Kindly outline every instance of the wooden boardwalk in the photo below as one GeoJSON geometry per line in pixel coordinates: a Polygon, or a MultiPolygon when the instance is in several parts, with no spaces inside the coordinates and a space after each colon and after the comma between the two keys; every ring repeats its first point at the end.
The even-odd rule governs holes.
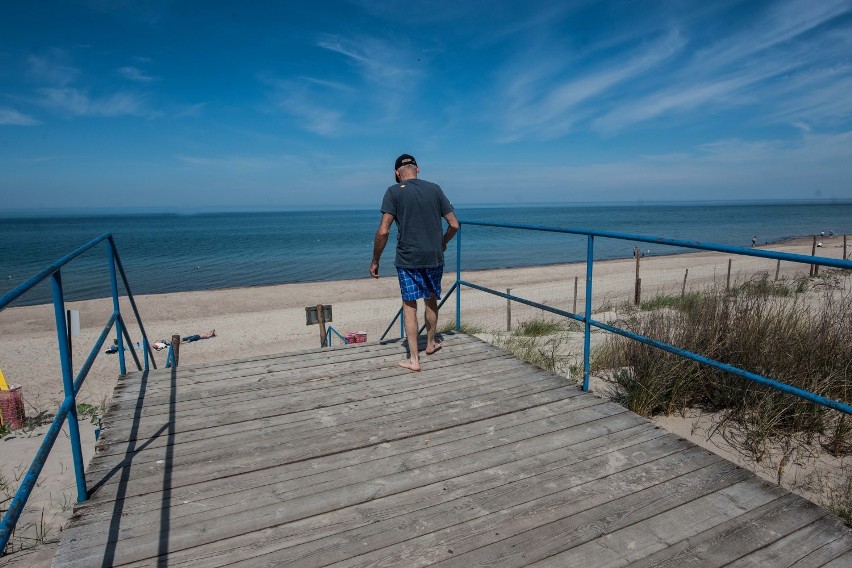
{"type": "Polygon", "coordinates": [[[130,375],[118,386],[99,448],[87,474],[93,497],[76,511],[57,551],[53,566],[339,566],[657,566],[852,566],[852,533],[827,511],[659,428],[619,406],[578,390],[564,379],[528,365],[479,340],[465,335],[446,335],[443,350],[424,359],[422,373],[410,373],[395,366],[403,352],[400,344],[367,344],[302,352],[130,375]]]}

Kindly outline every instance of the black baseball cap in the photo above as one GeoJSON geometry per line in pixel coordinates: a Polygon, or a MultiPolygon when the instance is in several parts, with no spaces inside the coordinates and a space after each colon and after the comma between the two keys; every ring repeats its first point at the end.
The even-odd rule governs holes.
{"type": "Polygon", "coordinates": [[[402,154],[396,159],[395,163],[394,170],[396,170],[403,166],[412,165],[417,166],[417,163],[414,157],[408,154],[402,154]]]}

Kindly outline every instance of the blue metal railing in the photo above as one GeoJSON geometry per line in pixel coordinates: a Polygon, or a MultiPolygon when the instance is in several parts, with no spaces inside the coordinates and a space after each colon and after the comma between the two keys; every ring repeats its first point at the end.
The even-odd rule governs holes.
{"type": "MultiPolygon", "coordinates": [[[[541,226],[471,221],[460,221],[461,227],[456,235],[457,253],[456,282],[446,298],[455,290],[456,296],[456,330],[461,331],[461,287],[464,286],[578,321],[584,325],[583,380],[582,390],[589,391],[590,358],[591,352],[590,342],[591,328],[598,328],[659,349],[736,375],[749,380],[847,414],[852,414],[852,406],[725,363],[592,319],[592,304],[594,245],[595,237],[640,242],[677,247],[735,254],[805,264],[852,270],[852,261],[754,249],[700,242],[605,231],[599,231],[541,226]],[[585,314],[580,315],[488,288],[462,279],[462,228],[466,226],[476,226],[580,235],[587,238],[585,314]]],[[[382,340],[393,325],[392,321],[382,340]]],[[[400,317],[401,308],[394,320],[400,317]]]]}
{"type": "Polygon", "coordinates": [[[326,332],[326,343],[328,347],[331,347],[332,345],[333,336],[337,336],[345,344],[349,344],[349,341],[332,327],[332,326],[328,326],[326,332]]]}
{"type": "Polygon", "coordinates": [[[0,525],[0,556],[4,552],[20,516],[51,450],[67,417],[75,473],[78,502],[85,502],[89,496],[85,477],[76,404],[76,396],[111,330],[115,328],[120,375],[126,375],[126,368],[124,342],[132,347],[132,342],[123,319],[119,299],[118,279],[119,275],[143,338],[144,363],[140,361],[134,349],[130,349],[137,369],[148,371],[149,364],[156,368],[152,351],[113,238],[112,233],[105,233],[52,264],[0,298],[0,312],[45,279],[51,279],[52,292],[64,392],[64,399],[56,413],[50,426],[0,525]],[[74,378],[70,354],[61,269],[103,241],[106,245],[113,310],[88,356],[74,378]]]}

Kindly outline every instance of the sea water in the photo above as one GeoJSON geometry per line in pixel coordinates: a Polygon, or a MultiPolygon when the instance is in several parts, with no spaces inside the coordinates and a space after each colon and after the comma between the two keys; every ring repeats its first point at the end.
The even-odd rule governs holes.
{"type": "MultiPolygon", "coordinates": [[[[134,295],[368,277],[374,234],[381,215],[376,209],[234,213],[42,216],[0,218],[0,295],[8,292],[60,258],[107,231],[113,234],[134,295]]],[[[779,203],[745,204],[560,205],[527,207],[457,207],[458,217],[464,220],[609,231],[748,247],[755,236],[760,244],[831,231],[838,235],[852,232],[852,202],[824,204],[779,203]]],[[[541,265],[582,261],[586,253],[586,239],[579,236],[472,226],[462,229],[462,257],[464,270],[541,265]]],[[[62,272],[67,301],[109,296],[106,247],[99,245],[74,262],[62,272]]],[[[649,255],[678,252],[658,246],[608,239],[595,239],[595,259],[630,257],[636,243],[649,255]]],[[[50,302],[50,286],[45,282],[14,305],[50,302]]],[[[395,228],[382,259],[381,275],[393,276],[395,228]]],[[[448,248],[445,260],[449,271],[456,268],[455,242],[448,248]]]]}

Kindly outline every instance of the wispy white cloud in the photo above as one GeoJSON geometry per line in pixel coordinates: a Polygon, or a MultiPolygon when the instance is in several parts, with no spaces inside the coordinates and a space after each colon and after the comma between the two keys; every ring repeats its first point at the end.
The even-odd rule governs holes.
{"type": "Polygon", "coordinates": [[[28,115],[22,113],[14,109],[4,107],[0,107],[0,125],[7,125],[30,126],[41,124],[40,121],[28,115]]]}
{"type": "Polygon", "coordinates": [[[750,57],[790,41],[850,11],[852,6],[848,0],[825,0],[818,2],[807,0],[787,0],[769,3],[766,12],[756,25],[748,26],[731,36],[725,37],[707,48],[697,51],[695,61],[703,69],[718,69],[748,61],[750,57]]]}
{"type": "Polygon", "coordinates": [[[27,59],[28,68],[27,73],[30,79],[38,83],[54,86],[65,86],[77,80],[80,75],[80,70],[71,64],[69,55],[66,51],[58,49],[51,49],[39,55],[30,55],[27,59]]]}
{"type": "Polygon", "coordinates": [[[646,74],[672,58],[684,47],[685,42],[679,32],[674,31],[659,39],[646,45],[633,56],[624,60],[610,60],[605,64],[576,78],[550,61],[512,76],[505,89],[509,100],[505,115],[504,129],[507,141],[530,135],[542,138],[558,137],[569,131],[577,120],[585,117],[590,111],[583,108],[585,104],[594,101],[603,94],[641,75],[646,74]]]}
{"type": "Polygon", "coordinates": [[[330,65],[326,76],[302,76],[284,80],[262,75],[261,80],[274,88],[273,104],[295,118],[303,129],[318,135],[332,137],[345,133],[354,134],[379,124],[388,124],[397,118],[406,101],[411,97],[423,75],[418,67],[417,56],[403,45],[365,36],[356,39],[323,33],[316,41],[316,47],[343,56],[344,69],[352,68],[355,74],[342,72],[339,65],[330,65]]]}
{"type": "Polygon", "coordinates": [[[415,54],[399,46],[380,39],[368,37],[361,37],[356,39],[326,34],[320,37],[317,42],[318,46],[333,52],[343,55],[357,67],[366,81],[377,84],[385,85],[390,88],[419,78],[420,72],[417,67],[417,58],[415,54]]]}
{"type": "Polygon", "coordinates": [[[760,105],[762,114],[771,114],[771,107],[776,104],[789,109],[798,105],[803,99],[811,97],[807,84],[814,80],[798,80],[790,78],[812,74],[817,67],[849,52],[828,34],[818,40],[796,41],[801,36],[849,11],[849,0],[831,1],[817,5],[799,0],[771,3],[769,11],[758,23],[695,52],[686,65],[662,77],[643,94],[624,98],[592,122],[592,127],[606,133],[612,133],[648,120],[708,107],[731,108],[760,105]]]}
{"type": "Polygon", "coordinates": [[[725,17],[732,18],[732,12],[703,11],[697,15],[669,12],[666,18],[639,18],[623,35],[605,34],[605,42],[617,55],[608,57],[605,47],[586,46],[583,51],[567,50],[553,29],[542,23],[539,37],[550,38],[533,53],[525,52],[502,69],[498,103],[489,107],[489,113],[498,117],[503,141],[557,138],[583,127],[608,135],[654,119],[687,116],[692,120],[702,120],[694,111],[707,108],[730,110],[760,107],[749,120],[816,121],[847,116],[852,105],[849,97],[841,94],[852,78],[852,73],[843,65],[852,46],[852,26],[841,17],[852,12],[851,0],[830,0],[815,4],[807,0],[786,0],[748,8],[748,15],[734,21],[728,34],[702,33],[725,17]],[[629,44],[643,38],[647,38],[632,49],[629,44]],[[662,26],[671,31],[662,34],[662,26]]]}
{"type": "Polygon", "coordinates": [[[160,77],[155,77],[147,74],[138,68],[133,66],[124,66],[117,69],[118,74],[129,80],[136,82],[147,84],[153,83],[159,81],[160,77]]]}
{"type": "Polygon", "coordinates": [[[154,117],[159,115],[148,107],[145,96],[138,93],[126,92],[120,92],[101,97],[92,97],[86,91],[73,88],[44,88],[38,90],[40,97],[38,102],[43,106],[55,112],[76,117],[114,117],[123,116],[154,117]]]}
{"type": "Polygon", "coordinates": [[[302,79],[298,81],[273,79],[269,77],[263,77],[262,81],[273,87],[272,102],[274,107],[283,110],[294,118],[304,130],[322,136],[336,137],[345,131],[343,105],[335,95],[329,96],[329,90],[336,91],[341,90],[336,86],[330,87],[321,80],[302,79]]]}

